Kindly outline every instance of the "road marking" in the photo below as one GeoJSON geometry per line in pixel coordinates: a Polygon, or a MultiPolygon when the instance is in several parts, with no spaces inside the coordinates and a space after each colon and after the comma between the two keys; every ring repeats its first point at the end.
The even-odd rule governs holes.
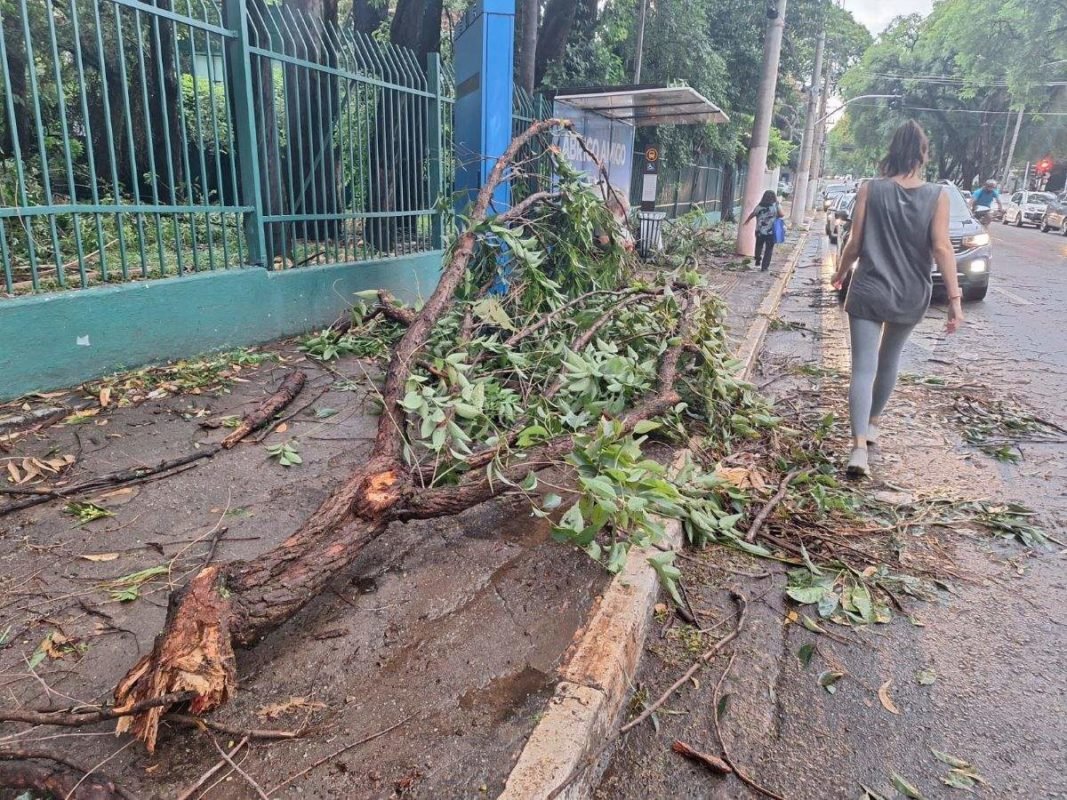
{"type": "Polygon", "coordinates": [[[1016,294],[998,286],[990,286],[991,290],[1000,294],[1006,297],[1010,300],[1020,305],[1028,306],[1034,304],[1033,302],[1016,294]]]}

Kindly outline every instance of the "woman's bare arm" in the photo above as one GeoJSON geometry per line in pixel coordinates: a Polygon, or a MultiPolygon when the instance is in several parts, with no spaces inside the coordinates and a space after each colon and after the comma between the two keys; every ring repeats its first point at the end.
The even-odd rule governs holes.
{"type": "Polygon", "coordinates": [[[937,204],[930,231],[932,249],[935,261],[946,288],[949,305],[946,329],[949,333],[955,332],[963,321],[963,316],[961,302],[962,294],[959,286],[955,255],[949,234],[950,202],[947,193],[942,191],[937,204]]]}

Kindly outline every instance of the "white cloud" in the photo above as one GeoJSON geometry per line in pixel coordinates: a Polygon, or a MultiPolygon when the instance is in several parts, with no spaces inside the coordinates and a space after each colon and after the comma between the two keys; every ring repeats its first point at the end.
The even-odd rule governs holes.
{"type": "Polygon", "coordinates": [[[933,0],[840,0],[841,5],[853,13],[857,20],[866,26],[875,34],[880,33],[895,17],[916,13],[927,14],[932,10],[933,0]]]}

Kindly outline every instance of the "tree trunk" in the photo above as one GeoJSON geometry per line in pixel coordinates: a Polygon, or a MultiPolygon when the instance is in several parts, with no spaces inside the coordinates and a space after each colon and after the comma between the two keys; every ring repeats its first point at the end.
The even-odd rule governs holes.
{"type": "Polygon", "coordinates": [[[720,198],[721,216],[722,221],[732,222],[734,219],[733,206],[734,208],[734,195],[736,187],[736,169],[734,165],[730,164],[725,164],[723,171],[722,189],[720,198]]]}
{"type": "Polygon", "coordinates": [[[576,16],[578,0],[548,0],[543,16],[543,20],[537,39],[537,52],[535,68],[535,84],[540,85],[549,66],[563,56],[576,16]]]}
{"type": "MultiPolygon", "coordinates": [[[[2,29],[0,33],[5,39],[6,58],[9,77],[6,89],[13,101],[15,109],[14,124],[10,124],[6,110],[0,111],[2,122],[0,141],[0,153],[6,158],[14,157],[16,141],[25,160],[29,154],[27,147],[31,144],[29,124],[32,119],[32,112],[26,105],[29,96],[27,84],[26,55],[23,44],[24,35],[17,28],[17,22],[14,16],[9,13],[4,16],[2,29]]],[[[8,198],[9,202],[14,198],[8,198]]]]}
{"type": "Polygon", "coordinates": [[[536,84],[536,62],[538,35],[540,0],[520,0],[519,28],[520,36],[518,52],[518,83],[528,94],[533,95],[536,84]]]}
{"type": "Polygon", "coordinates": [[[353,30],[369,36],[378,31],[382,24],[388,17],[388,7],[386,3],[372,0],[354,0],[351,15],[353,30]]]}
{"type": "MultiPolygon", "coordinates": [[[[454,304],[456,291],[465,276],[477,242],[475,227],[487,217],[492,194],[517,154],[529,140],[565,122],[555,119],[536,123],[514,140],[493,168],[473,207],[470,226],[457,240],[437,286],[394,350],[382,392],[382,409],[371,457],[325,500],[298,531],[273,550],[251,562],[236,562],[205,568],[171,598],[163,631],[157,636],[151,653],[140,660],[115,688],[116,707],[120,709],[177,692],[196,692],[190,706],[193,713],[204,713],[224,703],[236,688],[233,645],[251,645],[296,613],[359,555],[365,545],[384,532],[391,521],[425,516],[427,509],[466,507],[508,490],[509,481],[491,482],[479,474],[451,489],[426,492],[420,507],[415,479],[402,457],[406,420],[400,403],[409,373],[434,326],[454,304]]],[[[155,747],[159,721],[168,708],[162,705],[121,719],[117,728],[140,737],[151,752],[155,747]]],[[[560,437],[532,450],[529,458],[505,473],[515,481],[531,470],[526,464],[539,463],[569,444],[570,437],[560,437]]],[[[668,386],[658,391],[659,404],[676,402],[672,377],[668,386]]],[[[677,364],[676,347],[663,356],[673,372],[677,364]]],[[[506,224],[519,206],[496,217],[499,224],[506,224]]],[[[626,417],[631,428],[638,420],[631,414],[626,417]]]]}

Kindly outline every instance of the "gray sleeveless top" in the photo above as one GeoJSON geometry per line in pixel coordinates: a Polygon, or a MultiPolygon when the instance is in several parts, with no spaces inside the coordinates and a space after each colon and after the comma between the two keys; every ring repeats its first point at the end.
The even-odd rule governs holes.
{"type": "Polygon", "coordinates": [[[889,178],[870,181],[867,187],[867,203],[860,257],[849,288],[844,308],[850,315],[869,320],[899,324],[917,324],[923,317],[931,300],[933,259],[931,239],[931,224],[943,186],[928,183],[908,190],[889,178]]]}

